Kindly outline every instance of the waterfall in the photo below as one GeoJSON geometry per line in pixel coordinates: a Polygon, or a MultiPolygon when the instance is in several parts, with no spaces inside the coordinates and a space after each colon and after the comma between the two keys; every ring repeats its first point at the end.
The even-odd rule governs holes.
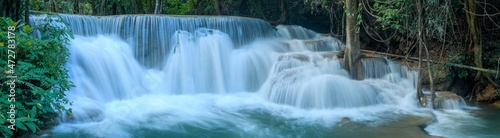
{"type": "Polygon", "coordinates": [[[301,40],[309,39],[313,39],[321,36],[317,33],[311,30],[304,28],[300,26],[292,25],[280,25],[276,27],[278,29],[277,32],[279,35],[280,36],[289,39],[303,39],[301,40]]]}
{"type": "MultiPolygon", "coordinates": [[[[259,38],[272,37],[276,35],[272,26],[263,20],[240,17],[233,17],[229,18],[213,16],[176,16],[154,15],[130,15],[108,16],[99,16],[101,17],[80,15],[60,14],[58,15],[69,24],[69,28],[75,35],[88,36],[95,36],[99,34],[106,35],[118,35],[129,44],[133,46],[134,55],[137,60],[148,67],[160,67],[164,65],[164,57],[168,55],[171,42],[177,40],[173,40],[175,32],[179,30],[183,30],[191,32],[199,28],[206,28],[219,30],[229,35],[234,44],[239,47],[249,43],[259,38]]],[[[36,22],[44,19],[46,15],[31,15],[32,22],[36,22]]]]}
{"type": "Polygon", "coordinates": [[[342,70],[340,64],[336,58],[326,58],[314,53],[309,54],[291,55],[284,55],[278,58],[278,60],[272,70],[273,73],[264,87],[265,95],[270,100],[279,103],[292,105],[304,108],[322,108],[345,107],[355,107],[371,105],[378,103],[377,95],[377,91],[367,84],[357,81],[349,79],[346,71],[342,70]]]}
{"type": "MultiPolygon", "coordinates": [[[[426,109],[419,108],[415,95],[416,71],[386,58],[368,58],[361,60],[363,80],[353,80],[343,68],[337,53],[344,49],[344,44],[338,39],[320,34],[299,26],[280,25],[275,28],[263,20],[239,17],[142,15],[98,16],[89,16],[60,14],[61,18],[70,25],[57,24],[70,29],[76,34],[68,46],[71,54],[67,66],[71,80],[76,86],[66,95],[73,103],[73,115],[61,115],[60,120],[61,124],[53,130],[57,137],[73,137],[77,136],[90,137],[159,137],[163,136],[180,137],[271,137],[282,136],[296,137],[327,136],[334,128],[336,136],[345,137],[351,133],[336,133],[345,129],[336,125],[346,120],[358,123],[376,126],[409,115],[420,116],[426,109]]],[[[444,109],[454,109],[462,102],[444,100],[441,104],[444,109]]],[[[41,24],[45,15],[31,15],[31,26],[41,24]]]]}

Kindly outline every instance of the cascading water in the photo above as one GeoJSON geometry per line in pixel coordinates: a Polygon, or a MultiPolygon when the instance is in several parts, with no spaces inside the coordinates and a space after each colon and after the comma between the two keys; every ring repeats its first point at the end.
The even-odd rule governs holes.
{"type": "MultiPolygon", "coordinates": [[[[349,122],[363,126],[378,126],[394,122],[406,116],[417,116],[429,119],[429,109],[419,108],[415,96],[416,72],[386,59],[362,60],[364,80],[352,80],[343,68],[336,56],[337,52],[343,49],[342,43],[335,38],[324,36],[298,26],[278,26],[276,30],[263,20],[235,17],[132,15],[99,17],[74,15],[61,15],[69,24],[76,36],[68,47],[72,53],[67,66],[72,80],[76,86],[68,94],[68,98],[74,102],[72,108],[73,116],[61,116],[61,124],[53,130],[52,136],[59,137],[220,137],[356,137],[374,136],[369,132],[359,128],[360,133],[354,132],[348,127],[349,122]]],[[[38,24],[44,15],[32,15],[31,20],[34,25],[38,24]]],[[[436,135],[447,135],[427,130],[436,135]]],[[[430,127],[438,127],[443,124],[439,124],[430,127]]]]}
{"type": "MultiPolygon", "coordinates": [[[[174,38],[175,32],[182,30],[192,32],[199,28],[206,28],[219,30],[227,34],[236,45],[238,47],[249,43],[259,38],[271,37],[275,35],[275,31],[270,24],[262,20],[258,20],[241,17],[233,17],[229,18],[210,16],[162,16],[150,15],[146,16],[140,15],[114,16],[105,16],[99,17],[75,15],[60,14],[61,18],[69,24],[69,27],[75,35],[87,36],[106,35],[117,35],[133,46],[132,50],[136,59],[141,63],[148,67],[158,67],[163,65],[164,59],[170,52],[170,45],[174,38]]],[[[31,16],[35,20],[41,20],[45,18],[45,15],[31,16]]]]}

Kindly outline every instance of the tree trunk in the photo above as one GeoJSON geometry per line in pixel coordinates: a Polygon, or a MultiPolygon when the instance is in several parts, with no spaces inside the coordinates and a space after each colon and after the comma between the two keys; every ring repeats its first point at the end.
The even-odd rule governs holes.
{"type": "Polygon", "coordinates": [[[52,3],[52,12],[58,12],[57,3],[56,5],[55,1],[50,2],[52,3]]]}
{"type": "Polygon", "coordinates": [[[6,3],[7,1],[6,0],[2,0],[1,2],[0,0],[0,14],[2,17],[6,17],[6,11],[7,11],[6,7],[3,6],[8,4],[6,3]]]}
{"type": "Polygon", "coordinates": [[[74,0],[73,6],[74,10],[74,14],[79,14],[80,13],[79,8],[79,0],[74,0]]]}
{"type": "Polygon", "coordinates": [[[422,15],[421,17],[422,11],[421,0],[417,0],[416,8],[418,16],[418,21],[417,25],[418,37],[417,39],[418,43],[418,61],[419,59],[418,68],[417,87],[417,98],[421,106],[425,106],[426,103],[423,103],[424,99],[424,97],[422,89],[422,51],[423,47],[422,40],[422,15]]]}
{"type": "Polygon", "coordinates": [[[346,44],[345,57],[346,67],[350,74],[352,78],[357,79],[357,61],[360,54],[359,30],[359,26],[357,24],[358,11],[357,13],[358,5],[358,0],[346,0],[346,32],[346,44]]]}
{"type": "Polygon", "coordinates": [[[1,4],[2,16],[5,17],[9,17],[13,19],[15,18],[11,16],[13,15],[12,14],[14,6],[8,6],[10,5],[14,5],[12,1],[8,0],[5,0],[1,2],[2,6],[1,4]]]}
{"type": "Polygon", "coordinates": [[[122,13],[124,14],[128,14],[130,13],[126,11],[124,7],[125,6],[120,6],[121,8],[122,13]]]}
{"type": "MultiPolygon", "coordinates": [[[[430,106],[434,109],[436,109],[437,108],[435,102],[434,103],[436,96],[436,94],[434,88],[433,75],[430,63],[432,62],[427,62],[427,67],[429,75],[429,79],[431,92],[431,104],[430,106]]],[[[430,55],[428,50],[426,46],[425,47],[427,58],[428,61],[432,61],[430,59],[430,55]]],[[[422,60],[419,61],[422,62],[422,60]]]]}
{"type": "Polygon", "coordinates": [[[214,7],[216,11],[217,15],[221,15],[222,14],[221,9],[221,4],[219,0],[213,0],[214,2],[214,7]]]}
{"type": "Polygon", "coordinates": [[[287,12],[286,1],[284,0],[279,0],[279,3],[281,11],[280,18],[274,21],[270,21],[271,23],[275,25],[282,24],[286,21],[287,17],[287,12]]]}
{"type": "Polygon", "coordinates": [[[21,13],[22,9],[21,4],[22,6],[22,1],[20,0],[16,0],[16,5],[15,12],[14,16],[15,14],[15,18],[16,20],[14,21],[20,20],[23,18],[19,18],[23,15],[21,13]]]}
{"type": "Polygon", "coordinates": [[[154,14],[160,14],[160,2],[159,1],[161,0],[156,0],[155,5],[155,9],[154,14]]]}
{"type": "MultiPolygon", "coordinates": [[[[471,50],[474,55],[474,63],[476,67],[481,68],[482,68],[482,47],[480,37],[480,30],[477,26],[476,18],[474,14],[475,14],[476,10],[476,5],[475,0],[465,0],[465,9],[469,32],[469,40],[470,38],[469,50],[470,52],[471,50]]],[[[481,72],[478,72],[475,76],[475,80],[478,80],[481,76],[481,72]]]]}
{"type": "Polygon", "coordinates": [[[160,9],[159,14],[164,14],[165,12],[163,11],[166,11],[162,9],[166,8],[165,3],[165,1],[160,1],[160,9]]]}
{"type": "Polygon", "coordinates": [[[92,13],[90,14],[94,15],[98,15],[100,13],[96,13],[100,10],[97,9],[100,8],[96,5],[98,5],[96,1],[95,0],[91,0],[93,1],[90,1],[92,6],[91,5],[92,9],[92,13]]]}
{"type": "Polygon", "coordinates": [[[101,6],[101,16],[106,15],[106,10],[107,0],[103,0],[101,6]]]}
{"type": "Polygon", "coordinates": [[[25,12],[24,10],[25,14],[24,12],[25,21],[28,25],[29,23],[29,0],[25,0],[25,12]]]}
{"type": "Polygon", "coordinates": [[[155,1],[152,1],[152,0],[146,5],[148,5],[147,8],[148,6],[147,10],[148,9],[147,13],[150,14],[154,14],[155,10],[154,12],[155,8],[155,1]]]}
{"type": "Polygon", "coordinates": [[[117,15],[117,6],[116,2],[113,2],[112,7],[112,15],[117,15]]]}

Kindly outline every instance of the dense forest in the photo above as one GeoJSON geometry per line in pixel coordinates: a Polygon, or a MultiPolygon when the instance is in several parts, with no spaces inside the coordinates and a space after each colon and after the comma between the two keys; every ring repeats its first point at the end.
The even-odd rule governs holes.
{"type": "MultiPolygon", "coordinates": [[[[348,45],[358,45],[361,49],[383,53],[389,57],[411,62],[421,61],[421,76],[425,76],[421,83],[423,89],[430,89],[437,91],[451,91],[471,101],[494,102],[500,99],[500,30],[500,1],[495,0],[343,0],[4,0],[0,2],[1,16],[13,19],[1,18],[2,33],[9,32],[8,26],[18,26],[16,36],[29,35],[32,30],[26,23],[31,12],[78,14],[100,16],[131,14],[199,15],[234,16],[242,16],[263,19],[274,25],[283,24],[300,25],[320,33],[340,38],[348,45]]],[[[19,63],[21,73],[35,76],[34,79],[27,79],[19,89],[23,91],[53,91],[52,86],[61,86],[56,91],[65,91],[71,87],[71,83],[67,81],[68,77],[63,68],[66,61],[62,60],[67,58],[67,49],[63,48],[68,39],[57,37],[69,31],[49,27],[45,28],[37,28],[50,35],[41,39],[31,38],[24,40],[19,40],[18,44],[54,46],[54,48],[40,51],[41,47],[32,47],[21,52],[18,58],[27,60],[37,64],[19,63]],[[30,71],[29,68],[41,68],[41,70],[30,71]]],[[[35,132],[55,123],[53,119],[57,111],[49,107],[55,106],[50,103],[39,102],[22,105],[17,105],[28,118],[20,118],[18,126],[25,131],[11,131],[3,124],[0,133],[8,135],[18,135],[29,132],[35,132]]],[[[45,98],[56,99],[57,109],[64,110],[60,105],[70,102],[63,98],[64,92],[52,95],[40,95],[35,93],[25,99],[41,99],[45,98]]],[[[2,82],[2,93],[7,90],[7,86],[2,82]]],[[[7,64],[2,62],[0,69],[4,70],[7,64]]],[[[8,117],[2,116],[0,122],[4,122],[8,117]]],[[[2,41],[7,38],[2,34],[2,41]]]]}

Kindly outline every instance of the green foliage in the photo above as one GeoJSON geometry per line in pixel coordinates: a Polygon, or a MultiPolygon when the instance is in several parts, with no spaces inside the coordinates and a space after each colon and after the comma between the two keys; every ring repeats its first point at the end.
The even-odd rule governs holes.
{"type": "Polygon", "coordinates": [[[167,14],[177,14],[181,15],[192,14],[194,11],[194,7],[198,0],[167,0],[167,14]]]}
{"type": "Polygon", "coordinates": [[[381,24],[381,29],[384,30],[390,29],[399,30],[407,17],[408,17],[408,12],[403,12],[405,6],[409,5],[410,1],[406,0],[380,0],[374,2],[372,7],[375,15],[378,17],[374,20],[381,24]]]}
{"type": "Polygon", "coordinates": [[[35,133],[36,131],[55,124],[55,118],[58,113],[71,113],[63,106],[72,103],[65,97],[65,93],[72,87],[72,83],[68,79],[67,71],[64,67],[69,56],[69,52],[65,45],[69,42],[69,37],[73,37],[69,31],[63,28],[51,26],[51,24],[61,23],[61,19],[56,16],[47,16],[45,24],[33,28],[20,22],[15,22],[8,18],[1,18],[0,22],[1,32],[0,41],[8,45],[8,33],[11,32],[15,34],[15,48],[10,48],[6,45],[0,47],[0,62],[1,80],[7,80],[1,82],[0,105],[0,132],[4,137],[19,136],[28,133],[35,133]],[[9,101],[10,85],[6,84],[13,79],[6,77],[9,76],[18,76],[15,79],[15,101],[9,101]],[[13,131],[7,127],[12,124],[6,119],[11,119],[7,113],[11,109],[11,105],[15,105],[15,124],[16,130],[13,131]],[[15,58],[8,59],[8,50],[15,51],[15,58]],[[31,34],[38,31],[41,35],[40,39],[31,34]],[[15,30],[8,30],[10,26],[15,26],[15,30]],[[9,70],[11,66],[15,70],[9,70]]]}
{"type": "Polygon", "coordinates": [[[80,0],[76,5],[75,1],[59,0],[30,0],[30,10],[40,11],[47,12],[52,12],[69,13],[82,14],[89,15],[96,14],[98,13],[94,13],[93,6],[98,6],[98,4],[91,1],[80,0]]]}
{"type": "Polygon", "coordinates": [[[61,11],[67,13],[73,13],[68,11],[73,11],[73,9],[71,5],[69,5],[73,3],[61,0],[30,0],[30,10],[42,11],[46,11],[47,12],[53,10],[55,10],[59,12],[61,11]]]}

